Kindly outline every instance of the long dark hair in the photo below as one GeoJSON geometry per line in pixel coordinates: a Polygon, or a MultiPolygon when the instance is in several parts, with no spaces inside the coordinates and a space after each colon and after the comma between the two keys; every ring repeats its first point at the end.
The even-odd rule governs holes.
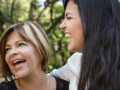
{"type": "MultiPolygon", "coordinates": [[[[83,52],[82,63],[80,67],[81,69],[79,83],[78,90],[120,90],[120,46],[120,5],[118,1],[119,0],[74,0],[74,1],[77,5],[78,6],[79,14],[81,18],[82,25],[84,37],[84,43],[83,52]]],[[[64,0],[64,6],[66,9],[66,6],[69,0],[64,0]]]]}

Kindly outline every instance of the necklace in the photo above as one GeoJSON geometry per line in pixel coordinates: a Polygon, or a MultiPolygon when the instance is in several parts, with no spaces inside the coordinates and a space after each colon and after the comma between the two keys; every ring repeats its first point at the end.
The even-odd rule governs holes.
{"type": "MultiPolygon", "coordinates": [[[[47,82],[47,90],[49,89],[49,79],[47,75],[46,74],[47,82]]],[[[21,84],[19,78],[18,81],[18,86],[19,86],[18,90],[21,90],[21,84]]]]}

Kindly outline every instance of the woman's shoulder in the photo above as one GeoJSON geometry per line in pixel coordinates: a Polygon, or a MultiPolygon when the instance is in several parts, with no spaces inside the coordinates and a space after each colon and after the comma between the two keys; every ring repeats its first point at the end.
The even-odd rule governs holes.
{"type": "Polygon", "coordinates": [[[5,81],[1,83],[0,84],[0,90],[17,90],[16,86],[14,82],[14,80],[7,82],[5,81]]]}
{"type": "Polygon", "coordinates": [[[56,80],[56,90],[69,90],[69,82],[59,78],[55,77],[54,77],[56,80]]]}

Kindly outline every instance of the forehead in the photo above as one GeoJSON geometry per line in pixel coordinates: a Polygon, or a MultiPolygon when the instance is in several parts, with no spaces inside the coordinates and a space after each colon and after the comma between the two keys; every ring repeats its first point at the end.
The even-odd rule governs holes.
{"type": "Polygon", "coordinates": [[[12,43],[12,42],[20,40],[23,40],[23,38],[18,34],[16,30],[13,30],[13,31],[9,33],[6,39],[6,44],[12,43]]]}
{"type": "Polygon", "coordinates": [[[78,11],[77,3],[76,5],[73,0],[69,0],[65,11],[66,13],[69,12],[74,12],[78,11]]]}

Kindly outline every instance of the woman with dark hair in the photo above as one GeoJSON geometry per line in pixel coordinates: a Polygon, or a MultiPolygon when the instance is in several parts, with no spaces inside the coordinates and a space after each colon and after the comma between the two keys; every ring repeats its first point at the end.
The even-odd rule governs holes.
{"type": "MultiPolygon", "coordinates": [[[[78,90],[120,90],[120,84],[119,86],[120,80],[120,31],[120,5],[118,1],[119,0],[64,0],[65,14],[65,18],[60,27],[61,29],[65,30],[65,36],[69,36],[71,37],[67,40],[68,46],[68,50],[71,51],[77,52],[81,52],[83,53],[80,67],[80,72],[78,68],[78,72],[81,74],[79,76],[75,76],[79,78],[78,85],[78,90]]],[[[61,71],[55,71],[58,72],[62,72],[63,68],[61,71]]],[[[69,74],[63,74],[67,76],[69,74]]],[[[75,59],[74,62],[76,62],[75,59]]],[[[68,79],[69,78],[65,79],[68,80],[68,79]]]]}

